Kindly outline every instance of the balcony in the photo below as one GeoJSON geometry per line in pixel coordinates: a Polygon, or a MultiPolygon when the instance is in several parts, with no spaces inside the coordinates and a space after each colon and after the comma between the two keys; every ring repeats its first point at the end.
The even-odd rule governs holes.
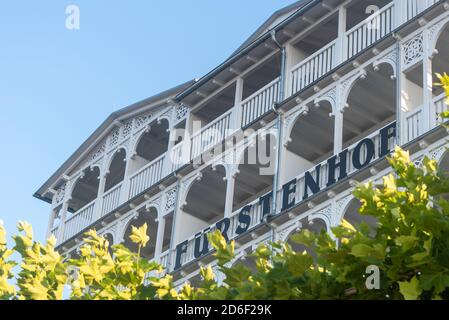
{"type": "Polygon", "coordinates": [[[278,102],[279,98],[280,78],[277,78],[248,97],[241,103],[241,113],[242,111],[241,120],[241,128],[245,127],[255,120],[263,115],[268,112],[275,102],[278,102]]]}
{"type": "Polygon", "coordinates": [[[376,12],[366,19],[358,24],[348,31],[346,33],[344,37],[344,46],[345,50],[344,55],[344,59],[349,59],[356,55],[389,34],[395,28],[394,17],[394,12],[395,6],[394,2],[392,2],[376,12]]]}
{"type": "Polygon", "coordinates": [[[102,217],[116,208],[121,204],[121,198],[123,182],[122,182],[105,193],[102,198],[102,204],[101,217],[102,217]]]}
{"type": "Polygon", "coordinates": [[[63,236],[61,240],[61,243],[69,239],[73,236],[77,234],[77,233],[91,225],[92,222],[96,220],[95,210],[97,206],[97,200],[94,200],[73,214],[69,217],[67,219],[64,224],[63,229],[63,236]]]}
{"type": "Polygon", "coordinates": [[[130,179],[129,194],[128,199],[131,199],[147,189],[157,182],[163,178],[163,173],[166,156],[166,154],[163,154],[146,165],[136,173],[131,176],[130,179]]]}
{"type": "Polygon", "coordinates": [[[235,130],[234,122],[232,117],[233,117],[236,108],[232,108],[226,112],[210,123],[204,127],[198,132],[193,135],[191,139],[191,159],[194,159],[199,156],[204,152],[210,149],[215,146],[221,142],[227,137],[231,135],[235,130]]]}
{"type": "Polygon", "coordinates": [[[305,88],[332,70],[336,65],[336,41],[333,41],[327,45],[293,67],[291,71],[292,85],[292,93],[298,92],[305,88]]]}

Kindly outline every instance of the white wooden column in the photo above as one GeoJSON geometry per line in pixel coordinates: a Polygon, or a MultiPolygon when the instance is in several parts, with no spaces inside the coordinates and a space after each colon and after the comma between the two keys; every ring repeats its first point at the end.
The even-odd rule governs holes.
{"type": "Polygon", "coordinates": [[[130,173],[131,168],[132,158],[132,154],[127,154],[125,158],[126,163],[124,176],[122,188],[120,196],[120,200],[119,204],[121,204],[125,203],[128,199],[130,185],[130,181],[131,171],[130,173]]]}
{"type": "MultiPolygon", "coordinates": [[[[47,240],[49,238],[51,234],[51,230],[52,230],[54,226],[55,216],[57,213],[56,211],[55,213],[55,208],[52,208],[48,223],[46,236],[47,240]]],[[[56,195],[52,196],[55,197],[56,197],[56,195]]]]}
{"type": "Polygon", "coordinates": [[[169,140],[168,144],[167,151],[164,161],[163,167],[163,171],[162,175],[163,177],[171,173],[173,154],[172,156],[173,151],[173,147],[175,146],[176,137],[174,128],[169,128],[171,129],[168,129],[169,136],[169,140]]]}
{"type": "Polygon", "coordinates": [[[339,154],[342,150],[343,146],[343,124],[344,110],[342,109],[337,109],[334,114],[334,153],[335,155],[339,154]]]}
{"type": "Polygon", "coordinates": [[[71,200],[71,196],[68,196],[66,195],[61,211],[60,226],[59,224],[57,235],[56,237],[58,241],[57,242],[58,244],[62,243],[63,239],[64,239],[65,227],[66,222],[67,218],[67,214],[69,205],[69,201],[71,200]]]}
{"type": "Polygon", "coordinates": [[[346,7],[343,6],[339,8],[338,17],[338,39],[336,44],[335,63],[334,67],[338,65],[343,62],[347,58],[346,41],[346,36],[347,16],[347,12],[346,7]]]}
{"type": "Polygon", "coordinates": [[[293,75],[292,70],[302,58],[301,56],[300,58],[294,47],[291,43],[289,43],[285,45],[286,55],[285,78],[285,97],[283,98],[287,98],[293,94],[293,75]]]}
{"type": "Polygon", "coordinates": [[[432,91],[433,87],[433,77],[432,62],[430,58],[430,52],[431,50],[430,45],[429,32],[426,28],[423,31],[423,96],[423,118],[422,129],[421,133],[427,132],[432,126],[434,122],[432,119],[435,118],[434,112],[433,103],[433,95],[432,91]]]}
{"type": "Polygon", "coordinates": [[[162,253],[163,248],[163,244],[165,227],[165,217],[161,216],[163,215],[158,215],[158,221],[157,236],[155,248],[155,259],[159,260],[160,257],[162,253]]]}
{"type": "Polygon", "coordinates": [[[242,118],[242,108],[241,104],[243,95],[243,85],[244,81],[242,77],[238,77],[236,83],[235,100],[234,104],[233,117],[233,124],[232,128],[235,129],[239,129],[241,128],[242,118]]]}
{"type": "Polygon", "coordinates": [[[334,153],[335,155],[339,154],[342,150],[343,146],[343,135],[344,113],[345,108],[346,109],[347,103],[345,93],[341,90],[343,90],[342,85],[339,83],[336,88],[337,89],[337,93],[335,97],[335,105],[332,105],[332,111],[334,118],[334,153]]]}
{"type": "Polygon", "coordinates": [[[233,166],[232,168],[228,167],[228,169],[226,173],[226,177],[225,179],[227,183],[226,189],[225,210],[224,215],[225,217],[229,217],[232,213],[233,209],[233,201],[235,185],[235,169],[233,166]]]}
{"type": "Polygon", "coordinates": [[[404,136],[403,130],[405,117],[404,112],[403,100],[402,96],[403,92],[404,80],[405,76],[402,70],[402,60],[403,58],[402,47],[399,39],[397,39],[396,48],[395,47],[396,53],[396,145],[402,146],[402,140],[404,136]]]}
{"type": "Polygon", "coordinates": [[[103,196],[105,192],[105,187],[107,176],[109,173],[109,171],[105,171],[104,173],[100,172],[99,180],[99,184],[96,201],[95,202],[95,220],[91,222],[97,221],[101,216],[103,208],[103,196]]]}

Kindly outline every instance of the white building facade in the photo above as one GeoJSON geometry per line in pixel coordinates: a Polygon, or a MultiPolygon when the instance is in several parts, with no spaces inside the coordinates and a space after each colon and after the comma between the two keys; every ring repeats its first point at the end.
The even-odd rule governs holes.
{"type": "Polygon", "coordinates": [[[386,158],[397,144],[410,152],[412,159],[418,163],[426,156],[439,161],[443,168],[449,169],[449,155],[446,151],[447,133],[438,114],[447,109],[443,89],[435,85],[435,73],[449,72],[449,1],[425,0],[305,0],[278,11],[227,60],[201,79],[184,84],[113,113],[34,195],[52,205],[47,234],[57,236],[59,250],[69,256],[76,256],[85,231],[94,228],[113,244],[123,243],[133,249],[128,237],[132,226],[149,225],[150,244],[141,252],[146,258],[159,261],[180,285],[187,280],[196,283],[200,265],[215,263],[205,236],[212,230],[219,228],[228,239],[236,241],[236,263],[252,264],[245,256],[262,242],[276,240],[288,241],[292,234],[303,228],[317,231],[339,225],[343,217],[356,224],[364,219],[358,214],[359,202],[351,195],[355,184],[372,180],[378,182],[390,171],[386,158]]]}

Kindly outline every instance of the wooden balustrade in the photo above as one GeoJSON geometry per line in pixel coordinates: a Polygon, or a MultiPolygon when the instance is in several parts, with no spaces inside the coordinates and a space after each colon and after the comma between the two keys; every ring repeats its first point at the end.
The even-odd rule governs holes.
{"type": "Polygon", "coordinates": [[[274,80],[244,100],[241,104],[242,120],[241,127],[245,127],[253,121],[268,112],[273,105],[273,103],[278,102],[279,98],[280,79],[279,77],[274,80]]]}
{"type": "Polygon", "coordinates": [[[140,170],[130,178],[129,199],[133,198],[157,182],[161,179],[163,175],[164,159],[166,158],[166,154],[164,154],[159,157],[148,164],[140,170]]]}

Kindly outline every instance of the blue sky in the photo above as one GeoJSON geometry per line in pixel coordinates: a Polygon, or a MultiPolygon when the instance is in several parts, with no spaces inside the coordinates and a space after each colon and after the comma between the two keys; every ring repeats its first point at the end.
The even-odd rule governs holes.
{"type": "Polygon", "coordinates": [[[224,60],[276,10],[295,1],[291,0],[166,0],[162,1],[148,0],[119,1],[91,0],[56,1],[52,0],[2,0],[0,4],[0,129],[2,144],[0,162],[0,216],[10,233],[14,233],[17,220],[32,222],[37,240],[44,240],[50,206],[32,197],[37,188],[57,169],[111,112],[193,78],[199,78],[224,60]],[[80,8],[80,30],[65,29],[66,7],[72,3],[80,8]]]}

